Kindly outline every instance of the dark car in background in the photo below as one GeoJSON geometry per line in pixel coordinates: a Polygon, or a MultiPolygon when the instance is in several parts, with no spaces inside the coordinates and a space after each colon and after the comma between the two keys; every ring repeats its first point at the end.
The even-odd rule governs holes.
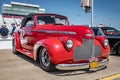
{"type": "Polygon", "coordinates": [[[95,34],[95,36],[99,35],[103,35],[104,32],[104,34],[108,39],[110,46],[111,50],[111,54],[117,53],[116,54],[120,55],[120,32],[116,29],[112,27],[92,27],[93,30],[95,34]],[[101,31],[102,29],[102,33],[101,31]]]}
{"type": "Polygon", "coordinates": [[[102,30],[101,28],[97,27],[90,27],[93,29],[95,37],[96,36],[100,36],[104,35],[105,37],[105,35],[102,30]]]}

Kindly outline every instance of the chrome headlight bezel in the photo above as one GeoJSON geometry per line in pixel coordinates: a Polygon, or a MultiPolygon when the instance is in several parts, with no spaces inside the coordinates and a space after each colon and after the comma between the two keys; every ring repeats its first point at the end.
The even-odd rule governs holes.
{"type": "Polygon", "coordinates": [[[73,40],[70,39],[66,41],[66,46],[69,50],[70,49],[72,48],[74,43],[73,40]]]}

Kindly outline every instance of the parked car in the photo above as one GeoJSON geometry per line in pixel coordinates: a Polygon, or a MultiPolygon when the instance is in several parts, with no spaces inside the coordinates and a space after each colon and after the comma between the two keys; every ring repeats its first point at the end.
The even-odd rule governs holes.
{"type": "Polygon", "coordinates": [[[93,29],[94,33],[94,34],[96,37],[101,36],[105,36],[105,35],[101,28],[99,27],[90,27],[93,29]]]}
{"type": "Polygon", "coordinates": [[[110,46],[109,48],[108,40],[104,37],[106,36],[94,37],[94,33],[92,29],[86,26],[84,26],[70,25],[68,20],[67,17],[61,15],[55,14],[30,14],[25,18],[23,19],[20,30],[19,31],[14,33],[13,36],[12,44],[13,48],[13,53],[16,54],[19,52],[39,62],[42,69],[46,71],[53,71],[57,69],[62,70],[69,70],[82,69],[97,70],[107,66],[107,65],[109,62],[110,46]]]}
{"type": "Polygon", "coordinates": [[[111,51],[111,53],[118,53],[116,54],[120,55],[120,34],[118,30],[112,27],[92,27],[93,31],[94,29],[95,34],[100,32],[97,32],[97,30],[100,31],[98,29],[102,30],[105,35],[108,39],[110,45],[111,51]]]}

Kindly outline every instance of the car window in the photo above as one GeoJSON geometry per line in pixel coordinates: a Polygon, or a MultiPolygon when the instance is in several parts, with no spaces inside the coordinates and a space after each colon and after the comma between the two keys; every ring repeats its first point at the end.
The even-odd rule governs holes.
{"type": "Polygon", "coordinates": [[[118,33],[118,31],[113,28],[104,28],[106,29],[102,29],[105,35],[117,35],[118,33]]]}
{"type": "Polygon", "coordinates": [[[33,20],[29,20],[28,22],[27,20],[26,27],[33,26],[34,26],[34,21],[33,20]]]}
{"type": "Polygon", "coordinates": [[[92,28],[94,32],[95,36],[105,36],[103,32],[100,28],[92,28]]]}
{"type": "Polygon", "coordinates": [[[67,21],[63,18],[61,18],[55,17],[55,23],[58,24],[68,25],[67,21]]]}
{"type": "Polygon", "coordinates": [[[38,16],[37,19],[39,25],[46,24],[54,24],[55,22],[54,17],[50,16],[38,16]]]}
{"type": "Polygon", "coordinates": [[[99,35],[98,34],[98,29],[93,29],[95,36],[99,35]]]}
{"type": "Polygon", "coordinates": [[[57,24],[55,25],[59,24],[64,25],[68,25],[68,23],[66,19],[62,17],[54,16],[38,16],[37,19],[39,25],[46,24],[57,24]]]}

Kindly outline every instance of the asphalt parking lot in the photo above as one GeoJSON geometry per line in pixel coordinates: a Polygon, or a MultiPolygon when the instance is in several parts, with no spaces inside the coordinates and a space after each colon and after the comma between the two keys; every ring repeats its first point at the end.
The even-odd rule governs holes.
{"type": "MultiPolygon", "coordinates": [[[[91,72],[93,73],[84,70],[70,71],[63,71],[47,72],[43,71],[39,66],[37,62],[36,62],[30,58],[23,55],[24,54],[14,55],[11,50],[12,49],[1,49],[0,52],[0,80],[94,80],[106,77],[107,76],[109,76],[120,73],[120,57],[116,55],[111,55],[110,58],[110,63],[107,68],[104,69],[96,72],[91,72]]],[[[120,76],[118,76],[117,79],[113,79],[116,80],[120,80],[120,76]]]]}

